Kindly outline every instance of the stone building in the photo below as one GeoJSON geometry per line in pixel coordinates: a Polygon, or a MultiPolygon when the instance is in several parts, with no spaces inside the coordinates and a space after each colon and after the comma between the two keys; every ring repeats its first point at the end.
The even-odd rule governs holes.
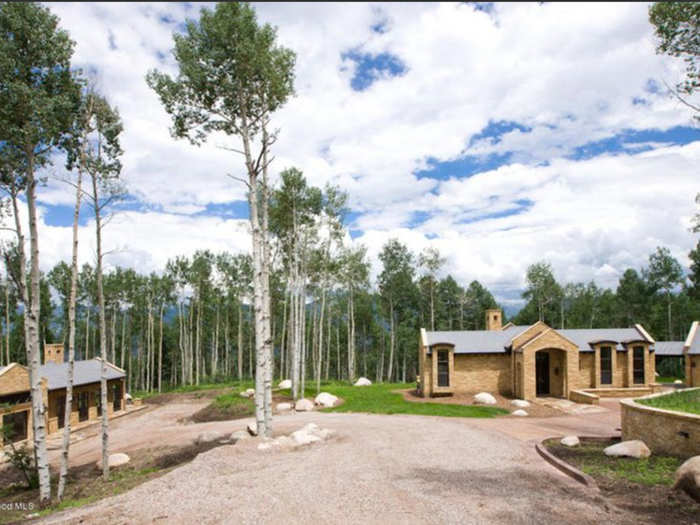
{"type": "Polygon", "coordinates": [[[560,397],[589,402],[597,396],[628,396],[651,392],[655,374],[654,340],[639,323],[632,328],[588,329],[553,329],[541,321],[530,326],[502,325],[502,314],[499,309],[486,310],[486,330],[472,331],[428,331],[421,329],[419,348],[419,389],[423,396],[428,396],[485,391],[530,400],[540,396],[560,397]]]}
{"type": "MultiPolygon", "coordinates": [[[[31,395],[30,391],[29,368],[16,363],[12,363],[0,369],[0,426],[11,429],[12,441],[32,440],[31,395]]],[[[68,373],[68,363],[64,362],[63,345],[47,345],[44,351],[44,364],[39,367],[42,395],[46,409],[46,426],[48,434],[55,432],[64,427],[65,402],[68,373]]],[[[70,415],[71,428],[76,428],[99,420],[101,416],[101,359],[74,361],[74,372],[72,411],[70,415]]],[[[125,371],[107,362],[108,416],[125,410],[125,371]]]]}
{"type": "Polygon", "coordinates": [[[692,324],[689,332],[683,347],[683,353],[685,360],[685,385],[689,387],[700,387],[700,322],[695,320],[692,324]]]}

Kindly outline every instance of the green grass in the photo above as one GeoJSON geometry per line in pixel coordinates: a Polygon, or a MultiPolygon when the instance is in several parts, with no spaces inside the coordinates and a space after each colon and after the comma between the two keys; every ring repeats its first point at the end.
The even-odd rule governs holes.
{"type": "Polygon", "coordinates": [[[656,377],[656,382],[659,383],[674,383],[677,379],[683,380],[683,378],[682,377],[666,376],[660,376],[656,377]]]}
{"type": "Polygon", "coordinates": [[[678,391],[670,394],[648,399],[640,399],[636,401],[642,404],[657,408],[695,414],[700,414],[700,389],[678,391]]]}
{"type": "MultiPolygon", "coordinates": [[[[366,387],[355,387],[346,383],[334,382],[322,383],[321,390],[337,396],[343,399],[344,403],[337,407],[322,409],[326,412],[358,412],[380,414],[408,414],[449,417],[467,417],[488,418],[509,413],[506,410],[492,407],[423,402],[410,402],[405,400],[402,394],[394,391],[416,387],[414,383],[407,383],[374,384],[366,387]]],[[[306,397],[313,399],[317,390],[313,387],[306,387],[306,397]]]]}
{"type": "Polygon", "coordinates": [[[202,383],[198,385],[184,385],[173,388],[162,389],[161,394],[156,391],[152,392],[137,390],[132,393],[132,397],[138,397],[144,399],[162,394],[171,393],[187,393],[226,388],[231,388],[243,390],[254,387],[254,382],[250,380],[239,381],[234,380],[215,383],[202,383]]]}
{"type": "Polygon", "coordinates": [[[668,486],[673,484],[675,471],[683,463],[683,459],[673,456],[655,454],[648,458],[637,459],[622,457],[609,457],[604,454],[603,449],[613,442],[597,443],[588,443],[584,442],[578,447],[566,447],[559,444],[558,440],[548,440],[545,444],[554,455],[575,466],[585,473],[596,479],[625,480],[644,485],[664,485],[668,486]]]}

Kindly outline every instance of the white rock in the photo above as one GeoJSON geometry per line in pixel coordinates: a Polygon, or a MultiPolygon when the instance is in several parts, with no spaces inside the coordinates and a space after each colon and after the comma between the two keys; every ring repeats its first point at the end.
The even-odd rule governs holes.
{"type": "Polygon", "coordinates": [[[269,449],[273,446],[271,442],[265,442],[258,444],[257,449],[260,450],[265,450],[269,449]]]}
{"type": "Polygon", "coordinates": [[[306,432],[307,433],[314,433],[319,431],[321,429],[314,423],[312,422],[307,424],[299,430],[306,432]]]}
{"type": "Polygon", "coordinates": [[[333,407],[338,400],[338,397],[326,392],[321,392],[323,393],[318,394],[314,400],[315,404],[324,406],[325,407],[333,407]]]}
{"type": "Polygon", "coordinates": [[[241,393],[240,391],[240,396],[245,398],[249,398],[252,396],[246,391],[242,391],[241,393]]]}
{"type": "Polygon", "coordinates": [[[683,381],[678,379],[674,381],[674,384],[683,384],[683,381]]]}
{"type": "Polygon", "coordinates": [[[317,436],[322,440],[326,440],[333,436],[335,433],[335,431],[331,429],[323,428],[313,434],[317,436]]]}
{"type": "Polygon", "coordinates": [[[280,412],[287,411],[291,410],[293,404],[285,402],[281,402],[283,403],[278,403],[276,406],[277,411],[280,412]]]}
{"type": "Polygon", "coordinates": [[[220,432],[216,431],[206,431],[199,434],[195,441],[195,444],[201,444],[208,443],[220,440],[224,437],[220,432]]]}
{"type": "Polygon", "coordinates": [[[303,429],[293,432],[289,437],[294,441],[296,445],[306,445],[311,443],[315,441],[319,441],[319,438],[310,434],[303,429]]]}
{"type": "Polygon", "coordinates": [[[248,433],[252,436],[257,436],[258,432],[257,431],[257,424],[256,422],[252,422],[247,425],[246,429],[248,433]]]}
{"type": "MultiPolygon", "coordinates": [[[[108,464],[109,468],[119,467],[120,466],[126,464],[130,461],[130,457],[124,453],[115,453],[108,456],[108,464]]],[[[96,466],[98,469],[102,469],[102,461],[101,459],[96,462],[96,466]]]]}
{"type": "Polygon", "coordinates": [[[131,402],[132,401],[132,397],[129,393],[125,393],[125,399],[127,402],[131,402]]]}
{"type": "Polygon", "coordinates": [[[478,404],[482,404],[493,405],[497,403],[495,397],[488,393],[482,392],[474,395],[474,402],[478,404]]]}
{"type": "Polygon", "coordinates": [[[628,441],[623,441],[605,448],[604,451],[605,455],[610,456],[621,456],[637,458],[646,458],[650,456],[651,452],[644,442],[640,440],[630,440],[628,441]]]}
{"type": "Polygon", "coordinates": [[[693,499],[700,503],[700,455],[689,458],[679,467],[675,474],[675,482],[673,488],[677,490],[683,490],[693,499]]]}
{"type": "Polygon", "coordinates": [[[298,411],[309,411],[313,410],[313,406],[314,406],[312,401],[307,399],[301,399],[296,402],[295,406],[295,410],[298,411]]]}
{"type": "Polygon", "coordinates": [[[512,415],[522,417],[528,416],[528,414],[525,410],[519,409],[512,412],[512,415]]]}
{"type": "Polygon", "coordinates": [[[292,388],[292,383],[290,379],[284,379],[286,380],[282,380],[278,385],[278,388],[283,389],[288,389],[292,388]]]}
{"type": "Polygon", "coordinates": [[[580,445],[580,441],[578,437],[573,435],[569,436],[566,436],[560,440],[560,443],[565,446],[570,447],[578,446],[580,445]]]}
{"type": "Polygon", "coordinates": [[[360,377],[354,384],[354,386],[369,386],[373,383],[370,380],[364,377],[360,377]]]}
{"type": "Polygon", "coordinates": [[[243,430],[239,430],[237,431],[236,431],[231,434],[229,439],[235,443],[241,440],[247,439],[251,438],[247,431],[243,430]]]}
{"type": "Polygon", "coordinates": [[[519,399],[515,399],[511,401],[511,405],[512,405],[518,408],[526,408],[530,406],[530,404],[528,401],[519,399]]]}

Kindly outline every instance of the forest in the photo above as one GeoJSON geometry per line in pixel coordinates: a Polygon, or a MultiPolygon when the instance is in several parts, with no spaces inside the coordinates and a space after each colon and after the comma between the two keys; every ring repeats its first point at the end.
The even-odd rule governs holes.
{"type": "MultiPolygon", "coordinates": [[[[351,243],[342,220],[344,195],[335,188],[308,188],[300,171],[284,172],[282,185],[274,191],[270,207],[274,237],[274,269],[271,274],[272,331],[274,342],[274,378],[289,378],[291,364],[289,344],[295,329],[302,329],[305,378],[352,380],[361,375],[376,381],[414,381],[417,368],[417,339],[419,327],[438,330],[484,329],[484,309],[501,306],[480,282],[459,283],[450,275],[441,276],[445,261],[434,248],[416,254],[395,239],[383,246],[376,285],[370,284],[370,267],[365,248],[351,243]],[[292,245],[300,238],[302,246],[292,245]]],[[[170,260],[162,273],[141,274],[131,268],[116,268],[104,274],[108,360],[127,370],[129,390],[160,391],[176,386],[254,377],[254,316],[251,309],[252,265],[250,254],[200,252],[170,260]]],[[[658,340],[684,340],[691,322],[700,317],[700,243],[690,254],[692,271],[687,274],[665,248],[657,248],[641,270],[630,268],[623,273],[615,290],[602,288],[593,283],[558,283],[550,265],[545,261],[528,266],[523,309],[507,320],[523,326],[541,319],[556,328],[627,327],[639,322],[658,340]]],[[[67,342],[67,317],[71,268],[61,261],[42,277],[41,340],[47,342],[67,342]]],[[[79,359],[99,356],[99,329],[95,268],[85,263],[79,272],[76,317],[76,352],[79,359]]],[[[2,308],[4,347],[2,362],[25,362],[23,318],[16,286],[4,283],[2,308]]]]}

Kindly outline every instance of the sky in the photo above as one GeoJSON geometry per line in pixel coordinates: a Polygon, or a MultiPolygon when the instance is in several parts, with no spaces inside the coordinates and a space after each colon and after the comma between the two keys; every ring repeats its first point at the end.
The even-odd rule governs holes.
{"type": "MultiPolygon", "coordinates": [[[[448,259],[441,275],[451,274],[464,285],[477,278],[509,309],[520,307],[527,265],[543,259],[550,262],[559,281],[590,281],[613,289],[625,269],[643,267],[655,246],[666,245],[685,268],[699,235],[689,232],[699,190],[700,130],[688,108],[669,95],[665,84],[674,85],[683,77],[683,62],[657,53],[646,4],[522,3],[374,4],[254,4],[260,20],[277,26],[279,43],[297,52],[295,95],[272,119],[280,137],[274,148],[273,174],[295,165],[313,185],[336,184],[349,193],[351,210],[346,221],[352,242],[366,244],[376,277],[380,247],[390,238],[398,238],[416,252],[433,245],[448,259]]],[[[235,138],[213,137],[200,148],[170,137],[171,120],[144,78],[151,68],[174,74],[172,33],[183,30],[186,18],[197,18],[201,4],[54,3],[48,5],[76,42],[73,64],[95,77],[99,88],[119,110],[124,122],[122,175],[130,196],[105,231],[106,265],[131,266],[142,272],[161,271],[169,258],[203,249],[238,252],[250,250],[244,186],[227,175],[244,175],[242,158],[220,146],[237,146],[235,138]]],[[[41,267],[46,271],[60,260],[70,260],[73,193],[58,162],[46,172],[47,184],[39,190],[41,267]]],[[[90,215],[82,214],[80,261],[94,263],[94,229],[90,215]]]]}

